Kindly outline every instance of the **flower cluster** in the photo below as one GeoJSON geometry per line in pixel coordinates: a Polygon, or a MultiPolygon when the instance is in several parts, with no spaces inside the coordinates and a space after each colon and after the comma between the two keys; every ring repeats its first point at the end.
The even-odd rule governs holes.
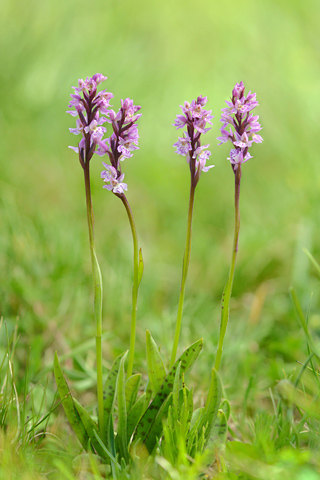
{"type": "Polygon", "coordinates": [[[206,166],[206,162],[211,154],[211,152],[207,150],[209,144],[201,146],[200,141],[201,134],[205,133],[211,129],[211,127],[207,127],[207,124],[212,125],[211,119],[213,118],[210,111],[203,109],[207,102],[207,97],[198,96],[198,98],[190,103],[186,102],[181,107],[183,115],[177,115],[174,125],[177,129],[187,127],[187,131],[174,145],[176,148],[176,153],[185,156],[189,165],[194,186],[196,185],[200,177],[201,170],[202,171],[206,172],[215,165],[206,166]]]}
{"type": "Polygon", "coordinates": [[[79,117],[76,122],[76,128],[70,128],[69,130],[76,135],[82,134],[82,138],[79,143],[78,147],[69,147],[79,154],[80,163],[83,167],[89,162],[100,143],[105,132],[106,128],[102,126],[107,120],[107,118],[99,115],[109,115],[109,102],[113,95],[105,90],[97,93],[97,86],[108,78],[98,73],[91,78],[89,77],[85,80],[79,79],[78,83],[78,87],[72,87],[76,92],[70,95],[71,99],[67,113],[79,117]]]}
{"type": "Polygon", "coordinates": [[[101,172],[101,177],[104,181],[107,184],[102,187],[110,191],[113,191],[114,193],[118,193],[120,194],[124,192],[124,190],[127,190],[127,185],[126,183],[122,183],[123,177],[124,179],[124,174],[118,175],[118,171],[112,166],[102,162],[106,170],[105,170],[101,172]]]}
{"type": "Polygon", "coordinates": [[[234,148],[230,152],[230,157],[227,159],[231,162],[234,173],[238,169],[238,165],[244,163],[252,157],[248,151],[253,142],[260,144],[263,140],[261,136],[257,134],[262,128],[258,121],[259,116],[254,116],[251,112],[258,104],[256,98],[256,94],[249,92],[247,96],[244,95],[245,88],[242,81],[236,84],[232,92],[232,96],[231,101],[225,101],[229,107],[222,109],[221,121],[223,125],[221,129],[222,136],[217,138],[220,142],[219,145],[230,140],[233,144],[234,148]],[[227,131],[228,125],[232,125],[227,131]],[[230,128],[233,127],[234,131],[230,128]]]}
{"type": "Polygon", "coordinates": [[[119,194],[123,193],[124,190],[127,190],[127,185],[122,182],[124,175],[121,171],[120,162],[127,158],[133,157],[132,151],[139,149],[138,144],[139,135],[138,134],[138,128],[136,124],[141,115],[137,113],[142,107],[133,105],[133,100],[128,98],[121,101],[121,107],[117,114],[110,108],[107,121],[112,124],[113,132],[110,138],[100,141],[97,154],[101,155],[108,154],[111,165],[104,164],[106,170],[101,173],[101,176],[106,183],[105,188],[119,194]]]}

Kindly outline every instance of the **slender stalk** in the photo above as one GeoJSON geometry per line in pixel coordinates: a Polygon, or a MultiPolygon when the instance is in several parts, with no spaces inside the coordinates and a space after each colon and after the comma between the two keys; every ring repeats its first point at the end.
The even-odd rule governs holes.
{"type": "Polygon", "coordinates": [[[96,324],[96,353],[97,375],[98,417],[99,429],[102,439],[106,439],[106,429],[103,406],[103,388],[102,365],[102,285],[102,280],[101,273],[97,258],[95,251],[94,234],[94,219],[92,206],[90,180],[89,160],[84,165],[84,173],[86,196],[87,218],[88,222],[89,238],[91,257],[94,288],[94,312],[96,324]]]}
{"type": "Polygon", "coordinates": [[[235,220],[234,237],[232,255],[229,276],[222,297],[220,332],[217,353],[214,366],[216,370],[219,370],[223,348],[223,343],[229,318],[229,308],[232,291],[237,253],[240,228],[240,210],[239,206],[241,173],[241,164],[238,164],[238,167],[235,173],[235,220]]]}
{"type": "Polygon", "coordinates": [[[171,358],[170,367],[171,368],[175,362],[178,346],[180,334],[182,318],[184,301],[186,281],[187,277],[190,260],[191,247],[192,227],[192,221],[194,200],[195,188],[194,182],[191,182],[190,194],[188,216],[187,229],[186,244],[185,251],[183,259],[183,265],[181,283],[179,301],[177,315],[176,326],[173,346],[171,358]]]}
{"type": "Polygon", "coordinates": [[[129,378],[132,374],[134,360],[135,346],[136,327],[137,307],[138,296],[139,282],[139,253],[138,238],[134,220],[131,208],[125,195],[120,193],[118,196],[122,201],[125,207],[129,220],[132,233],[133,241],[133,260],[134,268],[133,277],[132,300],[132,311],[131,326],[130,343],[128,364],[127,371],[127,378],[129,378]]]}

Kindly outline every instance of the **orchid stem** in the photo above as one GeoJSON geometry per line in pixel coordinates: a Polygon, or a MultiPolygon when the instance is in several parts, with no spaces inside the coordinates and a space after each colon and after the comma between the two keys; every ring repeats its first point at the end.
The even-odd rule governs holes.
{"type": "Polygon", "coordinates": [[[101,273],[95,250],[94,235],[94,217],[93,213],[91,195],[90,177],[89,160],[84,165],[84,173],[86,196],[87,218],[88,222],[89,238],[91,257],[94,288],[94,311],[96,326],[96,357],[97,379],[98,414],[98,419],[99,429],[102,439],[106,440],[106,429],[103,404],[103,387],[102,364],[102,280],[101,273]]]}
{"type": "Polygon", "coordinates": [[[132,375],[134,361],[135,347],[136,328],[137,306],[138,297],[139,281],[139,252],[138,239],[137,232],[131,208],[125,195],[120,193],[118,196],[122,201],[125,207],[129,220],[132,233],[133,241],[133,262],[134,266],[133,277],[132,300],[132,306],[131,329],[130,340],[129,355],[127,371],[127,379],[132,375]]]}
{"type": "Polygon", "coordinates": [[[223,344],[228,322],[229,318],[230,302],[232,291],[235,269],[240,228],[240,210],[239,206],[241,173],[241,164],[239,164],[237,169],[235,172],[235,220],[234,237],[232,255],[229,276],[222,296],[221,307],[221,315],[220,332],[216,357],[214,367],[217,371],[219,370],[223,349],[223,344]]]}
{"type": "Polygon", "coordinates": [[[177,315],[176,326],[174,340],[170,365],[170,369],[174,365],[177,353],[178,346],[181,328],[184,301],[186,281],[187,277],[190,260],[191,248],[192,226],[193,208],[194,202],[195,186],[193,182],[191,182],[190,194],[188,216],[187,229],[186,244],[184,256],[180,291],[179,301],[177,315]]]}

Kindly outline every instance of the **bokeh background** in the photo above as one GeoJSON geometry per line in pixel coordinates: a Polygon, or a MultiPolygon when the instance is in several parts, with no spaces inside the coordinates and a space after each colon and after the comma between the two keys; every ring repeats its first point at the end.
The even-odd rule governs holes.
{"type": "MultiPolygon", "coordinates": [[[[129,199],[134,213],[145,262],[145,271],[140,290],[137,341],[137,368],[143,368],[145,330],[149,328],[165,355],[169,354],[173,336],[185,239],[189,189],[189,172],[184,158],[176,155],[172,146],[180,133],[172,125],[181,103],[205,94],[215,117],[213,129],[206,135],[215,168],[202,176],[196,192],[191,262],[187,287],[181,348],[203,336],[205,348],[193,375],[207,383],[214,358],[218,335],[221,294],[228,274],[233,232],[233,174],[227,160],[229,145],[217,146],[220,112],[235,83],[243,80],[247,88],[257,93],[264,143],[252,146],[253,159],[243,167],[241,202],[241,232],[230,324],[227,332],[222,372],[230,399],[241,404],[249,383],[255,402],[279,379],[289,375],[305,357],[304,339],[296,321],[288,291],[290,284],[295,286],[305,309],[313,292],[310,323],[314,331],[320,330],[318,278],[302,248],[306,247],[320,259],[319,224],[319,192],[320,44],[319,37],[320,5],[318,0],[251,0],[220,2],[205,0],[149,1],[145,0],[41,1],[2,0],[0,7],[1,26],[0,115],[1,168],[0,189],[0,286],[1,312],[10,334],[17,320],[20,338],[17,354],[21,377],[30,347],[30,377],[41,378],[42,369],[51,364],[54,348],[63,355],[94,336],[91,272],[86,225],[83,174],[75,153],[67,148],[78,140],[68,130],[76,121],[65,113],[72,87],[80,79],[98,72],[108,76],[105,88],[114,93],[114,109],[119,108],[121,98],[130,97],[143,108],[139,122],[140,148],[124,165],[129,199]]],[[[104,358],[107,366],[114,354],[128,347],[132,280],[132,246],[129,225],[121,201],[102,188],[100,156],[92,160],[92,182],[97,248],[104,280],[104,358]]],[[[93,362],[94,352],[90,346],[84,354],[93,362]]]]}

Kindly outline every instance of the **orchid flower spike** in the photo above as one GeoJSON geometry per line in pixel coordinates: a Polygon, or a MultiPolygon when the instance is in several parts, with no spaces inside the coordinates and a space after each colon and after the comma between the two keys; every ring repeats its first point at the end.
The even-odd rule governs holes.
{"type": "Polygon", "coordinates": [[[242,81],[236,84],[232,92],[231,102],[226,100],[227,108],[222,109],[221,121],[223,125],[221,129],[222,136],[218,137],[219,145],[230,140],[234,147],[230,152],[228,159],[235,173],[239,165],[246,162],[252,157],[248,150],[254,142],[259,144],[263,140],[261,136],[257,134],[262,128],[258,121],[259,116],[254,116],[251,112],[255,107],[259,105],[256,99],[256,95],[249,92],[247,96],[244,95],[245,88],[242,81]]]}
{"type": "Polygon", "coordinates": [[[83,168],[91,159],[94,153],[98,152],[97,147],[100,143],[107,129],[102,126],[108,119],[100,114],[109,116],[109,102],[113,95],[105,90],[97,92],[97,87],[108,78],[98,73],[92,77],[87,77],[87,80],[78,79],[78,87],[71,87],[76,91],[71,96],[68,113],[77,118],[76,123],[76,128],[70,128],[69,130],[76,135],[81,134],[82,137],[77,147],[70,146],[71,149],[78,153],[80,162],[83,168]]]}
{"type": "Polygon", "coordinates": [[[109,117],[107,121],[112,124],[113,132],[111,137],[99,142],[99,146],[96,153],[100,155],[108,154],[111,166],[103,163],[106,169],[100,174],[106,184],[104,187],[115,193],[120,194],[127,189],[127,184],[122,183],[125,174],[122,174],[120,162],[133,156],[133,151],[139,149],[138,144],[139,135],[136,122],[142,116],[138,112],[142,107],[133,105],[133,100],[128,98],[121,101],[121,107],[117,113],[112,110],[109,111],[109,117]]]}
{"type": "Polygon", "coordinates": [[[176,153],[180,155],[185,156],[189,165],[193,185],[196,186],[199,180],[201,171],[207,172],[209,169],[214,167],[214,165],[206,166],[206,162],[211,153],[208,149],[209,144],[201,146],[200,137],[211,129],[207,124],[212,125],[211,119],[214,118],[211,114],[212,110],[208,111],[203,108],[207,102],[207,97],[198,96],[198,98],[190,103],[186,102],[181,107],[183,114],[178,115],[173,125],[178,129],[187,127],[187,132],[185,132],[173,146],[176,147],[176,153]]]}

